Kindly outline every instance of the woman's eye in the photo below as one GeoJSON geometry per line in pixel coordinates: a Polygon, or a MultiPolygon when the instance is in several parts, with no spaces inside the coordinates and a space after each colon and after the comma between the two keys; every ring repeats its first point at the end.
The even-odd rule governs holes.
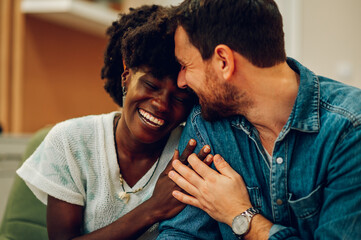
{"type": "Polygon", "coordinates": [[[151,83],[147,81],[146,83],[145,81],[145,85],[149,88],[153,90],[157,90],[159,88],[157,86],[152,83],[151,83]]]}
{"type": "Polygon", "coordinates": [[[179,103],[184,103],[187,101],[185,99],[180,97],[174,96],[175,101],[179,103]]]}

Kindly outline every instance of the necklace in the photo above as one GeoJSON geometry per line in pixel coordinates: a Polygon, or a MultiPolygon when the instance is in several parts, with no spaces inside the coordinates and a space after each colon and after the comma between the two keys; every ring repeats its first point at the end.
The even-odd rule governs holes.
{"type": "Polygon", "coordinates": [[[159,157],[156,164],[156,165],[152,173],[152,174],[148,180],[143,186],[132,191],[125,191],[124,184],[124,180],[122,176],[122,174],[120,174],[119,179],[121,186],[123,191],[118,193],[118,197],[126,203],[128,203],[128,202],[130,198],[130,194],[139,192],[140,191],[144,189],[148,184],[152,178],[158,166],[159,162],[159,157]]]}
{"type": "MultiPolygon", "coordinates": [[[[157,161],[156,165],[150,177],[146,183],[143,186],[132,191],[126,191],[124,187],[124,178],[123,178],[121,173],[119,173],[119,181],[122,188],[122,191],[118,193],[118,197],[126,203],[128,203],[128,202],[130,198],[130,194],[139,192],[140,191],[144,189],[148,184],[152,178],[155,173],[157,168],[159,164],[160,158],[158,158],[157,161]]],[[[116,153],[117,158],[118,156],[117,144],[116,139],[116,131],[120,118],[119,114],[118,116],[116,116],[114,120],[115,124],[114,129],[114,138],[116,153]]]]}

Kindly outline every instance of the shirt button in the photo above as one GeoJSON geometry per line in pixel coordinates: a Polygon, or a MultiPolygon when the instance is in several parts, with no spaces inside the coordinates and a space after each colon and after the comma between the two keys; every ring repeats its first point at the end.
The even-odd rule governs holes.
{"type": "Polygon", "coordinates": [[[283,158],[279,157],[276,159],[276,161],[278,164],[282,164],[283,162],[283,158]]]}
{"type": "Polygon", "coordinates": [[[277,205],[282,205],[283,203],[284,202],[280,199],[277,199],[276,201],[277,205]]]}

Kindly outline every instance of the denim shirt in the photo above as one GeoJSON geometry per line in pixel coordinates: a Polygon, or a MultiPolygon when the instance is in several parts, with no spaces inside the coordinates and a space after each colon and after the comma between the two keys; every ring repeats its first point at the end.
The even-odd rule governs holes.
{"type": "MultiPolygon", "coordinates": [[[[210,144],[213,154],[218,153],[242,176],[247,187],[252,205],[260,210],[263,216],[274,223],[269,235],[270,239],[361,239],[361,90],[324,77],[318,76],[290,57],[287,62],[290,67],[301,76],[298,94],[292,111],[286,124],[280,133],[275,143],[271,163],[262,145],[256,128],[242,116],[235,116],[215,122],[207,122],[202,118],[200,105],[195,107],[189,117],[180,142],[179,148],[181,152],[190,138],[197,139],[197,153],[204,144],[210,144]]],[[[178,216],[161,223],[159,239],[237,239],[228,225],[216,222],[200,209],[188,205],[178,216]]]]}

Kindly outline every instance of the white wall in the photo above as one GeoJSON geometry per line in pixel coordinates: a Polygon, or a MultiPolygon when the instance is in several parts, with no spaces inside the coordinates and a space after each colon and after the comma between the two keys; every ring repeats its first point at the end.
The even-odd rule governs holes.
{"type": "Polygon", "coordinates": [[[302,31],[301,26],[302,28],[302,15],[301,17],[302,9],[302,0],[275,0],[278,6],[283,17],[283,21],[285,36],[285,42],[287,55],[296,59],[299,59],[301,56],[301,45],[302,39],[301,35],[302,31]]]}
{"type": "Polygon", "coordinates": [[[361,88],[361,27],[359,26],[361,22],[361,0],[302,0],[302,34],[301,59],[305,65],[309,67],[317,74],[327,76],[354,86],[361,88]]]}
{"type": "Polygon", "coordinates": [[[283,16],[286,47],[287,55],[295,58],[308,67],[317,74],[329,77],[342,82],[361,88],[361,27],[358,26],[361,21],[361,0],[356,0],[276,0],[283,16]]]}

